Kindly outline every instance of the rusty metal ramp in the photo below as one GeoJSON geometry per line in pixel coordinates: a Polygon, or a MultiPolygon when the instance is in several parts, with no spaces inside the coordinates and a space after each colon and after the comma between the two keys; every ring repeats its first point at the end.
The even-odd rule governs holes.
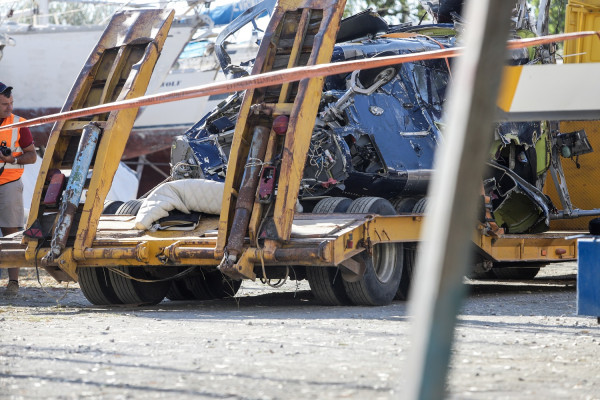
{"type": "MultiPolygon", "coordinates": [[[[290,238],[302,173],[324,82],[323,76],[246,91],[241,106],[231,147],[226,178],[216,251],[216,256],[223,258],[218,268],[224,273],[235,278],[254,278],[252,252],[263,252],[257,248],[246,250],[243,243],[248,236],[252,243],[263,234],[270,240],[264,247],[285,245],[290,238]]],[[[331,61],[336,36],[346,1],[322,0],[288,0],[278,2],[262,41],[251,74],[258,74],[302,66],[311,66],[331,61]]]]}
{"type": "MultiPolygon", "coordinates": [[[[26,259],[33,260],[36,254],[44,254],[43,265],[59,280],[76,279],[75,269],[61,266],[74,266],[73,257],[82,254],[84,248],[91,246],[105,199],[110,187],[138,110],[134,108],[58,122],[54,125],[48,142],[32,200],[32,204],[23,241],[26,246],[26,259]],[[60,266],[65,273],[60,273],[56,266],[60,266]]],[[[174,17],[173,10],[133,10],[115,13],[95,48],[91,52],[63,107],[62,112],[138,97],[144,94],[174,17]]],[[[0,259],[3,265],[5,249],[13,252],[23,247],[17,243],[19,236],[0,242],[3,254],[0,259]]]]}

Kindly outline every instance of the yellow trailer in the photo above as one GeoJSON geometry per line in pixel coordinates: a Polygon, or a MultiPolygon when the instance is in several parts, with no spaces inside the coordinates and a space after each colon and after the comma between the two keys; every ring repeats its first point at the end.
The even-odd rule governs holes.
{"type": "MultiPolygon", "coordinates": [[[[102,215],[102,209],[137,109],[117,110],[57,123],[53,129],[39,175],[26,231],[0,240],[0,268],[41,266],[59,281],[78,281],[87,298],[94,304],[158,303],[166,296],[172,299],[207,299],[236,294],[240,279],[308,279],[317,299],[328,304],[382,305],[406,297],[425,210],[424,203],[399,216],[378,197],[360,197],[351,202],[346,213],[338,212],[339,198],[327,198],[310,213],[296,212],[299,186],[323,87],[323,76],[246,91],[232,141],[219,218],[206,215],[192,231],[152,231],[136,229],[134,215],[102,215]],[[268,203],[258,199],[259,179],[271,179],[260,174],[263,166],[271,164],[276,157],[280,165],[277,177],[279,190],[268,203]],[[62,170],[71,169],[68,186],[56,196],[52,186],[63,181],[62,170]],[[85,201],[80,203],[81,193],[86,192],[85,201]],[[86,179],[88,170],[92,170],[91,179],[86,179]]],[[[117,14],[87,63],[62,111],[68,111],[138,96],[144,91],[173,16],[165,11],[138,11],[117,14]],[[128,21],[126,34],[119,18],[128,21]]],[[[329,0],[286,0],[278,3],[258,53],[252,74],[329,62],[345,2],[329,0]]],[[[565,233],[554,232],[532,235],[505,234],[488,215],[473,232],[474,247],[483,272],[500,262],[535,269],[544,264],[576,259],[576,242],[565,233]]]]}

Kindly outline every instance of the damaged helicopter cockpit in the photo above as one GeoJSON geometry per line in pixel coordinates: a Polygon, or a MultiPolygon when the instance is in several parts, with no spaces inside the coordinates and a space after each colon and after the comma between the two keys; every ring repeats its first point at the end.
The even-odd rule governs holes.
{"type": "MultiPolygon", "coordinates": [[[[335,196],[354,198],[365,196],[379,196],[390,200],[399,213],[421,211],[433,168],[434,152],[443,138],[442,110],[446,96],[446,89],[451,77],[451,60],[442,59],[401,64],[397,66],[327,77],[305,165],[299,199],[305,210],[309,211],[321,198],[335,196]]],[[[497,124],[495,131],[496,139],[490,152],[489,169],[483,181],[482,195],[497,227],[503,228],[505,233],[536,233],[548,230],[551,217],[556,217],[557,211],[549,198],[542,192],[553,154],[572,157],[586,152],[578,147],[585,142],[585,133],[578,132],[576,137],[551,135],[551,125],[540,122],[507,122],[497,124]],[[553,150],[557,145],[564,150],[553,150]]],[[[333,62],[420,52],[455,46],[460,37],[462,1],[426,2],[437,23],[429,25],[389,25],[374,12],[366,11],[343,20],[332,58],[333,62]]],[[[243,93],[235,93],[174,142],[172,153],[173,177],[177,179],[200,178],[221,181],[225,179],[229,150],[243,93]]],[[[538,50],[511,50],[509,64],[518,65],[539,62],[538,50]]],[[[525,11],[518,7],[519,16],[515,18],[514,38],[534,35],[525,11]]],[[[277,168],[275,159],[272,174],[277,168]]]]}

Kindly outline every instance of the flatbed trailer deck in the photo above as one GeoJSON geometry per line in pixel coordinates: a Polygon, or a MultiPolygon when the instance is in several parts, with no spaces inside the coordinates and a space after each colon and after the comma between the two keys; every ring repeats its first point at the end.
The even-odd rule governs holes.
{"type": "MultiPolygon", "coordinates": [[[[420,241],[420,232],[425,216],[413,214],[391,216],[380,216],[369,214],[307,214],[296,214],[293,221],[290,241],[272,250],[254,247],[246,242],[246,248],[251,254],[249,261],[259,264],[261,251],[266,266],[294,265],[334,267],[369,247],[381,243],[414,243],[420,241]]],[[[120,265],[165,267],[172,266],[216,266],[222,261],[216,252],[218,216],[203,216],[195,229],[186,231],[153,231],[135,229],[135,215],[103,215],[99,222],[97,234],[91,246],[78,252],[84,257],[74,259],[74,267],[113,266],[117,260],[120,265]]],[[[582,232],[553,231],[537,234],[503,234],[495,236],[484,235],[474,230],[473,241],[479,251],[489,259],[499,262],[526,262],[549,263],[576,260],[577,240],[571,237],[582,232]]],[[[0,239],[0,267],[30,267],[37,256],[27,253],[27,248],[21,233],[0,239]]],[[[64,280],[76,280],[76,270],[62,265],[70,279],[63,276],[64,280]]],[[[256,276],[249,271],[244,271],[251,280],[256,276]]],[[[38,262],[45,252],[41,251],[37,253],[38,262]]]]}

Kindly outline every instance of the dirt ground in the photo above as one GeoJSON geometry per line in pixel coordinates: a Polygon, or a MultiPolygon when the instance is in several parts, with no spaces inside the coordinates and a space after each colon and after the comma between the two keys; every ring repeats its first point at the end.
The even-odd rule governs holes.
{"type": "MultiPolygon", "coordinates": [[[[90,305],[75,285],[58,284],[46,276],[41,276],[42,288],[31,269],[23,273],[19,297],[12,299],[3,298],[0,290],[0,398],[17,399],[387,399],[401,399],[406,378],[411,322],[406,303],[398,301],[387,307],[324,307],[315,303],[305,282],[291,282],[277,290],[261,285],[245,283],[236,298],[218,301],[192,302],[174,302],[166,300],[154,307],[118,307],[104,308],[90,305]]],[[[536,279],[527,282],[467,281],[470,293],[460,314],[447,389],[449,399],[600,399],[600,330],[596,318],[576,316],[575,263],[545,268],[536,279]]]]}

